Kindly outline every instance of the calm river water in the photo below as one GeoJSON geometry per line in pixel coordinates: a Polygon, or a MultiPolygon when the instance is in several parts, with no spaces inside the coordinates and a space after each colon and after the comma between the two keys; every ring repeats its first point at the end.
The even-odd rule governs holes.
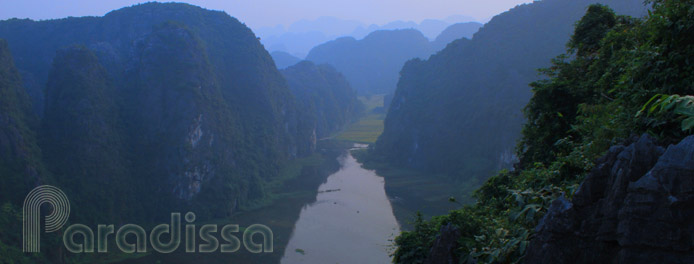
{"type": "Polygon", "coordinates": [[[392,252],[392,239],[399,233],[400,228],[393,214],[391,204],[384,190],[384,179],[371,170],[364,169],[348,152],[338,158],[341,165],[339,171],[329,176],[326,183],[320,185],[315,203],[307,204],[301,211],[281,261],[286,264],[299,263],[390,263],[391,259],[388,254],[392,252]]]}

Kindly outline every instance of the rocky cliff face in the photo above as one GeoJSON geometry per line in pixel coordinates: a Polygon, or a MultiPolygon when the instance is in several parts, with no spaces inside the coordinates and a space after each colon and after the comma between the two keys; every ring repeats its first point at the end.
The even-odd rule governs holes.
{"type": "Polygon", "coordinates": [[[571,201],[561,198],[554,201],[548,212],[536,228],[536,233],[527,250],[525,263],[694,263],[694,161],[694,136],[689,136],[676,145],[672,145],[665,149],[656,145],[649,136],[643,136],[637,141],[627,146],[613,146],[584,181],[571,201]]]}
{"type": "MultiPolygon", "coordinates": [[[[0,37],[7,40],[19,72],[13,77],[20,88],[23,80],[32,100],[26,102],[28,114],[43,115],[42,127],[27,128],[41,136],[39,147],[48,153],[45,162],[51,171],[59,175],[57,184],[73,199],[90,201],[91,205],[79,205],[87,211],[98,211],[96,200],[109,200],[108,211],[129,211],[135,215],[162,215],[174,209],[194,207],[200,216],[209,215],[224,216],[242,207],[260,203],[269,197],[263,187],[278,176],[281,163],[312,152],[314,127],[300,125],[302,114],[285,80],[275,66],[272,59],[249,28],[225,13],[177,3],[148,3],[113,11],[102,17],[88,17],[38,21],[13,19],[0,22],[0,37]],[[115,206],[127,202],[107,198],[119,195],[142,201],[127,210],[115,206]],[[90,199],[89,193],[102,195],[90,199]]],[[[6,140],[16,143],[19,139],[6,140]]]]}

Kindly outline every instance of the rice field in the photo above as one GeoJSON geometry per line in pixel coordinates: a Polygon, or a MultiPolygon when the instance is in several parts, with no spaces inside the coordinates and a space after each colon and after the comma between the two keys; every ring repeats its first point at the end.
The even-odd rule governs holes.
{"type": "Polygon", "coordinates": [[[374,110],[380,107],[383,107],[383,99],[384,95],[374,95],[369,97],[361,96],[359,98],[366,107],[366,114],[359,120],[347,126],[347,128],[337,135],[336,138],[338,140],[369,144],[371,143],[375,143],[378,138],[383,131],[385,115],[384,111],[374,112],[374,110]]]}

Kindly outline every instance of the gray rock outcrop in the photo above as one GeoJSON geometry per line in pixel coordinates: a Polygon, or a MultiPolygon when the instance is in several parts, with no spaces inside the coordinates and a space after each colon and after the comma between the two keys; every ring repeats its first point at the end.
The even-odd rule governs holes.
{"type": "Polygon", "coordinates": [[[536,228],[536,233],[530,244],[525,257],[525,263],[694,263],[694,165],[694,136],[689,136],[676,145],[671,145],[665,150],[655,144],[646,134],[628,146],[613,146],[599,162],[582,184],[571,201],[562,198],[555,200],[548,212],[536,228]]]}

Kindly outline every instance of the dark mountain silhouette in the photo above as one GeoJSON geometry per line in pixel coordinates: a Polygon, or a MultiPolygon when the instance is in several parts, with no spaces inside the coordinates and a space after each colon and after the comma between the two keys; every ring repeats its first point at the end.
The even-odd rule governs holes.
{"type": "Polygon", "coordinates": [[[312,31],[308,32],[292,32],[284,33],[280,35],[276,35],[261,37],[261,40],[269,51],[281,51],[289,53],[294,56],[303,58],[313,47],[334,38],[334,37],[325,35],[324,33],[317,31],[312,31]]]}
{"type": "MultiPolygon", "coordinates": [[[[318,128],[298,124],[303,117],[312,113],[303,112],[272,59],[249,28],[223,12],[207,10],[186,4],[147,3],[113,11],[102,17],[70,18],[40,21],[13,19],[0,22],[0,37],[8,41],[0,46],[0,65],[2,84],[0,102],[0,152],[0,167],[4,188],[22,188],[50,181],[51,177],[43,172],[43,167],[56,176],[54,184],[62,188],[79,206],[77,219],[87,223],[103,219],[121,219],[149,221],[166,216],[173,209],[194,208],[200,218],[227,216],[238,210],[260,206],[270,199],[268,183],[277,180],[280,165],[299,156],[311,154],[315,143],[311,133],[318,128]],[[17,178],[7,178],[5,172],[21,172],[17,178]],[[27,94],[21,86],[22,81],[27,84],[27,94]],[[17,70],[12,67],[11,51],[17,70]],[[41,120],[32,116],[44,115],[41,120]],[[42,114],[34,112],[46,108],[42,114]]],[[[4,200],[16,198],[0,196],[4,200]]]]}
{"type": "Polygon", "coordinates": [[[302,120],[302,124],[308,128],[312,128],[314,137],[318,139],[328,137],[341,130],[343,126],[356,119],[363,109],[361,102],[357,98],[356,93],[351,87],[343,75],[338,72],[330,65],[316,65],[309,61],[303,61],[299,63],[282,70],[282,74],[286,78],[291,91],[297,99],[301,108],[306,110],[307,115],[302,120]]]}
{"type": "Polygon", "coordinates": [[[387,93],[394,90],[398,77],[398,73],[405,61],[414,58],[424,58],[430,54],[430,48],[429,41],[418,31],[411,29],[405,30],[377,31],[370,34],[363,39],[359,40],[349,37],[340,38],[320,45],[312,49],[306,59],[319,64],[329,64],[333,66],[347,78],[354,89],[363,94],[387,93]]]}
{"type": "Polygon", "coordinates": [[[283,69],[296,64],[297,63],[301,61],[301,59],[294,56],[285,52],[279,51],[275,51],[271,53],[271,55],[278,69],[283,69]]]}
{"type": "Polygon", "coordinates": [[[482,24],[475,22],[468,22],[466,23],[459,23],[449,26],[438,35],[435,40],[432,41],[432,49],[435,51],[439,51],[446,47],[446,45],[457,39],[463,38],[472,39],[474,33],[476,33],[482,26],[482,24]]]}
{"type": "Polygon", "coordinates": [[[355,20],[346,20],[333,17],[320,17],[314,20],[300,20],[290,25],[286,29],[283,25],[278,25],[274,27],[261,27],[254,30],[268,50],[272,52],[277,51],[283,51],[302,58],[314,47],[327,41],[342,37],[352,37],[356,39],[361,39],[373,32],[380,30],[415,29],[421,32],[427,38],[432,41],[448,27],[456,23],[460,23],[474,21],[475,19],[470,17],[457,15],[459,16],[451,16],[443,20],[435,19],[427,19],[423,20],[419,23],[412,21],[405,21],[399,20],[380,25],[373,24],[367,25],[355,20]]]}
{"type": "Polygon", "coordinates": [[[33,114],[30,98],[22,85],[22,79],[15,65],[6,41],[0,38],[0,176],[0,201],[11,202],[15,204],[21,204],[26,193],[37,184],[41,182],[51,182],[41,163],[41,152],[38,146],[37,136],[34,132],[39,125],[39,119],[33,114]]]}
{"type": "MultiPolygon", "coordinates": [[[[484,179],[500,168],[508,168],[514,160],[513,152],[523,121],[521,110],[529,100],[531,93],[528,84],[538,78],[537,68],[546,67],[551,58],[563,52],[574,25],[593,1],[573,1],[551,0],[522,5],[495,17],[475,34],[472,40],[461,39],[449,44],[446,48],[427,60],[415,59],[407,62],[402,69],[400,79],[385,122],[385,130],[374,147],[375,153],[386,156],[392,163],[414,168],[451,174],[454,179],[484,179]]],[[[643,15],[645,9],[639,0],[624,1],[608,0],[602,2],[608,4],[620,13],[643,15]]]]}

